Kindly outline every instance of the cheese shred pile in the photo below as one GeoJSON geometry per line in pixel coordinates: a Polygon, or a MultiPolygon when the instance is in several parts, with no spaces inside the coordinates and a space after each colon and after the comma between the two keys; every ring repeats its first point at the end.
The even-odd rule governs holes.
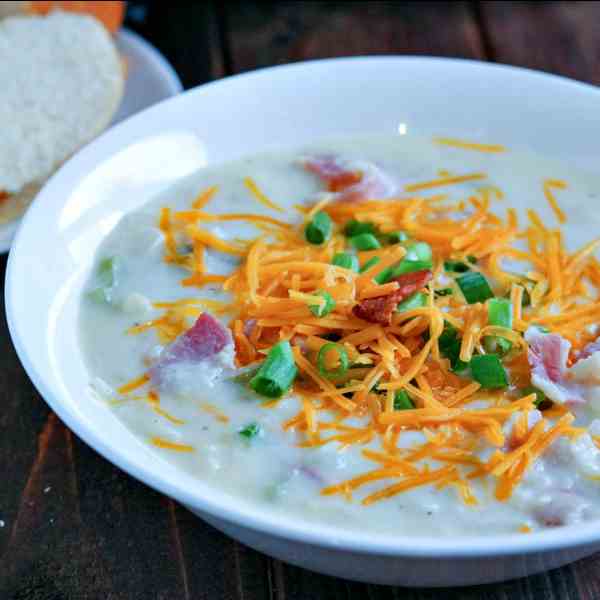
{"type": "MultiPolygon", "coordinates": [[[[528,469],[558,437],[574,438],[582,431],[572,426],[573,415],[559,404],[548,408],[531,428],[527,418],[538,405],[536,394],[528,391],[530,372],[523,332],[534,324],[561,335],[579,351],[596,336],[588,328],[600,320],[600,264],[594,255],[599,239],[572,253],[566,251],[561,231],[530,209],[525,223],[519,223],[516,211],[495,203],[504,196],[499,188],[486,184],[486,173],[458,176],[445,173],[435,180],[408,185],[397,199],[334,202],[327,199],[312,207],[299,206],[303,223],[295,226],[281,219],[281,207],[265,195],[251,178],[244,181],[252,197],[275,213],[271,216],[238,213],[212,214],[205,209],[217,188],[204,190],[188,211],[162,210],[158,224],[164,235],[164,260],[187,271],[180,284],[188,289],[214,285],[231,295],[230,304],[193,298],[154,305],[165,312],[162,317],[134,326],[130,334],[154,327],[164,344],[178,337],[203,310],[233,315],[230,325],[235,343],[237,367],[259,366],[272,347],[281,340],[289,340],[298,372],[292,391],[300,406],[296,415],[281,424],[285,430],[296,431],[301,446],[360,446],[372,469],[351,479],[334,483],[321,491],[325,495],[339,494],[347,498],[365,485],[369,488],[360,500],[367,505],[420,486],[452,487],[466,504],[478,503],[470,484],[476,479],[489,478],[499,502],[507,500],[528,469]],[[401,286],[400,280],[378,283],[376,278],[405,257],[409,245],[398,243],[382,244],[379,248],[355,251],[359,270],[332,264],[335,256],[350,249],[344,229],[349,222],[369,223],[382,239],[401,230],[408,239],[428,244],[432,251],[431,280],[419,292],[426,298],[422,305],[394,312],[388,324],[359,319],[354,308],[362,302],[396,293],[401,286]],[[449,330],[456,340],[454,361],[470,362],[475,355],[486,355],[485,339],[501,339],[510,348],[503,360],[508,379],[503,389],[489,389],[458,370],[446,350],[449,330]],[[487,278],[495,296],[510,301],[512,328],[489,324],[485,301],[467,302],[457,283],[457,274],[446,272],[449,260],[487,278]],[[260,234],[253,240],[223,240],[210,232],[209,224],[237,220],[255,225],[260,234]],[[350,365],[337,376],[325,377],[318,358],[322,346],[332,343],[344,349],[350,365]],[[238,256],[240,264],[228,277],[207,272],[204,257],[209,250],[238,256]],[[305,226],[321,210],[333,223],[332,235],[320,246],[306,242],[305,226]],[[426,442],[408,447],[400,443],[403,431],[421,431],[426,442]],[[471,195],[451,197],[453,186],[470,181],[471,195]],[[508,260],[528,264],[527,270],[519,274],[504,267],[508,260]],[[324,291],[334,300],[333,310],[318,317],[325,304],[324,291]],[[425,192],[444,185],[447,195],[427,196],[425,192]],[[399,393],[410,403],[398,406],[399,393]]],[[[566,221],[555,194],[567,187],[563,181],[547,179],[540,186],[560,225],[566,221]]],[[[505,148],[438,138],[437,143],[487,152],[503,152],[505,148]]],[[[219,420],[226,420],[212,405],[203,406],[219,420]]],[[[142,378],[121,390],[126,393],[144,383],[142,378]]],[[[165,440],[153,439],[155,446],[169,448],[165,440]]]]}

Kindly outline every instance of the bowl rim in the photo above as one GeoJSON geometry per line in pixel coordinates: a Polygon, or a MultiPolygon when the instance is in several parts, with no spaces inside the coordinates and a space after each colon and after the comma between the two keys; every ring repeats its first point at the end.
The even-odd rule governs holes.
{"type": "MultiPolygon", "coordinates": [[[[203,494],[190,492],[182,486],[164,481],[160,474],[149,466],[137,464],[126,452],[110,446],[94,428],[78,420],[46,382],[45,378],[31,358],[27,345],[35,342],[22,335],[21,325],[15,315],[15,307],[19,300],[15,292],[20,269],[20,249],[27,229],[41,211],[39,203],[34,203],[24,217],[16,236],[8,259],[5,281],[5,298],[8,327],[18,357],[38,391],[50,407],[77,436],[105,458],[131,476],[192,509],[233,524],[281,539],[337,550],[390,556],[438,558],[442,557],[465,558],[479,556],[490,557],[545,552],[596,544],[600,541],[600,521],[551,529],[525,535],[518,533],[484,536],[441,537],[394,534],[365,533],[297,519],[293,512],[283,515],[276,513],[270,515],[253,503],[243,502],[240,507],[231,507],[232,495],[207,484],[203,494]]],[[[249,84],[256,78],[276,77],[281,73],[295,71],[299,77],[304,70],[325,69],[342,64],[381,63],[382,68],[393,63],[422,63],[424,67],[442,63],[448,70],[453,68],[501,72],[515,78],[529,79],[531,84],[544,80],[579,93],[600,95],[600,90],[592,85],[555,75],[524,68],[466,59],[413,56],[395,56],[381,55],[313,60],[268,67],[234,75],[192,88],[180,95],[165,100],[129,118],[104,133],[72,157],[49,180],[39,194],[44,195],[58,184],[72,186],[81,178],[77,167],[105,160],[102,143],[119,135],[120,130],[132,121],[146,118],[149,113],[158,113],[165,104],[176,103],[181,97],[204,92],[215,87],[227,87],[233,80],[245,79],[249,84]]]]}

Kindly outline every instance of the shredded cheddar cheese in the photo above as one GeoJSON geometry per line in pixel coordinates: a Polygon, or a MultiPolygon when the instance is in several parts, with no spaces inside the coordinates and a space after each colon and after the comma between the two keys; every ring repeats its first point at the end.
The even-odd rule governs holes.
{"type": "Polygon", "coordinates": [[[506,149],[503,145],[495,144],[484,144],[464,141],[451,138],[443,138],[435,137],[434,142],[438,144],[464,149],[477,151],[487,153],[501,153],[506,151],[506,149]]]}
{"type": "MultiPolygon", "coordinates": [[[[228,294],[231,301],[219,304],[193,298],[153,304],[159,315],[128,330],[132,335],[153,329],[162,343],[168,343],[186,330],[204,309],[232,316],[230,327],[235,344],[237,367],[258,364],[276,342],[289,339],[298,373],[293,390],[298,402],[298,413],[281,424],[283,429],[297,431],[300,447],[317,447],[328,444],[363,446],[361,456],[375,464],[370,471],[325,487],[321,494],[348,498],[376,481],[381,486],[360,499],[365,506],[421,486],[452,490],[468,506],[479,502],[471,484],[481,478],[492,484],[497,500],[507,501],[527,471],[559,436],[573,440],[583,432],[572,425],[573,417],[567,408],[554,406],[531,428],[528,419],[534,407],[535,393],[521,397],[514,391],[528,387],[531,375],[523,333],[533,324],[541,325],[569,340],[577,352],[591,340],[585,329],[600,321],[600,264],[593,254],[600,246],[599,239],[570,254],[564,246],[562,233],[529,208],[525,225],[520,224],[514,209],[499,211],[494,204],[505,196],[499,187],[486,183],[486,173],[456,174],[441,169],[435,179],[406,185],[403,190],[413,195],[403,200],[368,199],[360,202],[335,202],[331,193],[312,206],[298,205],[300,224],[249,213],[212,214],[203,210],[217,191],[216,186],[203,191],[188,210],[175,212],[165,207],[158,218],[164,238],[164,260],[189,274],[181,282],[183,287],[215,285],[228,294]],[[429,244],[432,250],[431,283],[417,290],[425,298],[419,306],[392,313],[388,323],[367,321],[354,309],[362,303],[377,302],[402,290],[402,278],[378,279],[406,258],[408,245],[395,243],[356,253],[362,273],[331,264],[336,253],[350,250],[342,231],[349,220],[372,224],[382,237],[402,230],[413,240],[429,244]],[[490,390],[465,374],[457,373],[442,342],[450,329],[454,330],[456,357],[465,363],[486,354],[487,339],[507,341],[508,353],[503,362],[510,387],[502,391],[490,390]],[[486,302],[467,303],[455,282],[444,283],[446,261],[466,263],[468,271],[488,277],[495,295],[509,301],[513,326],[503,327],[490,323],[486,302]],[[224,240],[201,226],[205,223],[241,220],[253,225],[258,233],[253,240],[224,240]],[[349,368],[329,378],[317,360],[319,350],[333,339],[348,355],[349,368]],[[321,245],[308,244],[302,228],[321,210],[333,221],[333,234],[321,245]],[[228,276],[207,273],[204,260],[206,252],[224,252],[240,258],[240,264],[228,276]],[[398,444],[404,431],[420,432],[424,441],[408,449],[398,444]],[[453,198],[453,185],[482,181],[481,187],[469,186],[467,195],[453,198]],[[331,311],[320,318],[314,308],[326,306],[324,291],[334,300],[331,311]],[[522,274],[504,268],[506,260],[527,263],[522,274]],[[448,193],[425,197],[421,192],[447,186],[448,193]],[[408,406],[397,407],[398,396],[411,400],[408,406]],[[482,447],[492,450],[485,461],[478,453],[482,447]],[[193,247],[191,252],[182,252],[182,239],[193,247]],[[379,259],[366,271],[363,267],[374,258],[379,259]]],[[[562,180],[545,179],[541,190],[561,225],[567,220],[553,192],[568,187],[562,180]]],[[[436,137],[437,144],[487,153],[506,152],[505,146],[436,137]]],[[[283,211],[248,177],[243,182],[255,199],[271,210],[283,211]]],[[[153,437],[154,446],[185,452],[194,451],[191,447],[153,437]]],[[[224,424],[230,420],[215,405],[204,404],[199,407],[224,424]]],[[[126,394],[148,383],[145,375],[122,386],[118,392],[126,394]]],[[[277,410],[278,400],[264,402],[263,407],[277,410]]],[[[525,524],[518,531],[530,532],[525,524]]]]}
{"type": "Polygon", "coordinates": [[[150,443],[155,446],[162,449],[171,450],[177,452],[187,453],[196,451],[194,447],[186,444],[183,444],[167,440],[163,438],[155,436],[150,439],[150,443]]]}

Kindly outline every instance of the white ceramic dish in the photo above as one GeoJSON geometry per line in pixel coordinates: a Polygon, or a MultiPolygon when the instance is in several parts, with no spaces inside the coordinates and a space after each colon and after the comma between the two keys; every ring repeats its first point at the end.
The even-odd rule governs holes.
{"type": "MultiPolygon", "coordinates": [[[[113,120],[113,125],[154,104],[181,92],[183,87],[175,71],[163,56],[150,44],[141,37],[133,32],[123,29],[117,34],[116,43],[120,53],[127,60],[128,72],[123,100],[113,120]]],[[[0,225],[0,253],[8,252],[16,231],[22,219],[0,225]]]]}
{"type": "Polygon", "coordinates": [[[441,586],[482,583],[527,575],[570,562],[600,549],[600,522],[556,529],[534,534],[452,539],[350,533],[334,527],[308,525],[292,518],[274,516],[214,489],[161,462],[102,405],[91,400],[85,391],[89,377],[78,348],[77,319],[79,296],[98,244],[125,211],[135,209],[162,189],[197,168],[274,146],[297,146],[317,138],[348,134],[403,132],[406,128],[425,135],[454,136],[526,148],[588,168],[595,168],[600,138],[599,92],[595,88],[564,79],[520,69],[459,60],[381,57],[320,61],[273,68],[234,77],[195,89],[147,110],[105,133],[71,160],[48,183],[24,219],[11,251],[7,273],[6,300],[10,332],[21,360],[40,393],[70,428],[109,460],[144,482],[181,502],[217,528],[255,548],[292,563],[329,574],[365,581],[414,586],[441,586]]]}

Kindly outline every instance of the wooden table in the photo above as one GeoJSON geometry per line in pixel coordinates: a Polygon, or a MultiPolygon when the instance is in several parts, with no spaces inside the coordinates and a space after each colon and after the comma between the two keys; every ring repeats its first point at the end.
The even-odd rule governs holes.
{"type": "MultiPolygon", "coordinates": [[[[83,599],[293,599],[499,599],[600,599],[600,557],[592,557],[553,572],[502,584],[447,590],[412,590],[365,585],[318,575],[268,558],[225,537],[171,501],[122,473],[73,436],[53,415],[33,387],[13,351],[3,312],[0,323],[0,570],[0,599],[83,599]]],[[[187,87],[249,69],[305,59],[358,54],[416,54],[473,58],[546,70],[593,83],[600,83],[600,2],[370,2],[194,3],[155,2],[129,2],[128,24],[158,46],[172,62],[187,87]]],[[[3,277],[6,259],[1,262],[3,277]]]]}

